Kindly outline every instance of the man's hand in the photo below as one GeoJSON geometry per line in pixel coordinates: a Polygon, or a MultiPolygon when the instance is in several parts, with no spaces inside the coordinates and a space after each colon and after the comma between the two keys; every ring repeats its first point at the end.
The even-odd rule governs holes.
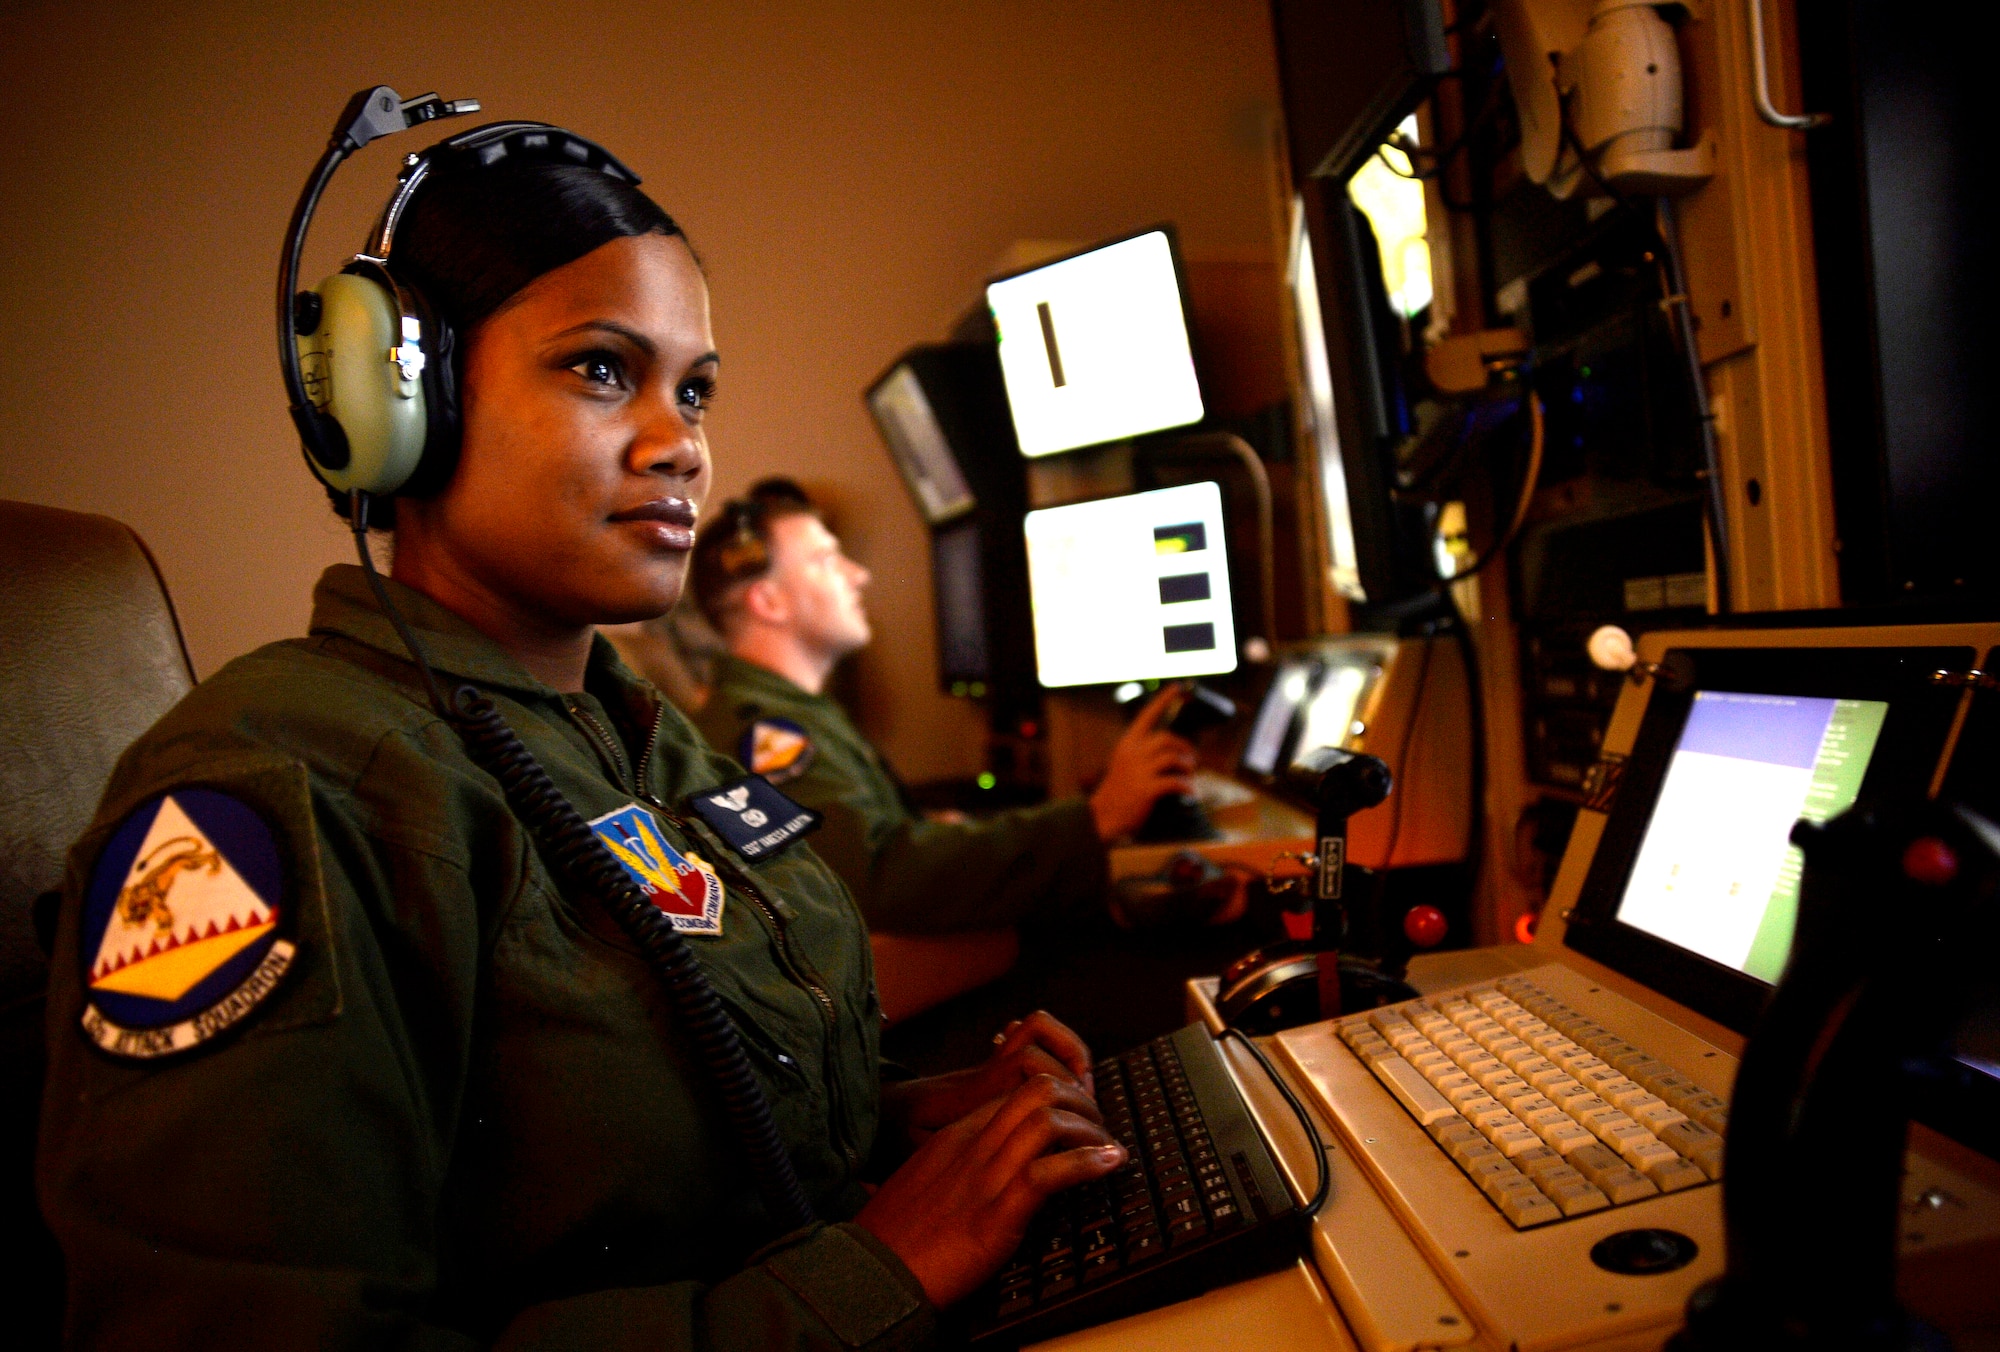
{"type": "Polygon", "coordinates": [[[1156,800],[1169,792],[1191,792],[1196,761],[1194,748],[1188,741],[1159,727],[1180,691],[1177,685],[1168,685],[1145,707],[1115,744],[1106,773],[1089,800],[1100,839],[1107,845],[1133,831],[1143,823],[1156,800]]]}
{"type": "Polygon", "coordinates": [[[1053,1193],[1106,1176],[1127,1162],[1127,1153],[1092,1119],[1096,1107],[1077,1085],[1040,1074],[1001,1098],[936,1132],[911,1159],[887,1179],[854,1220],[881,1240],[915,1274],[933,1305],[942,1309],[978,1289],[1021,1244],[1032,1217],[1053,1193]]]}
{"type": "Polygon", "coordinates": [[[1093,1062],[1088,1048],[1074,1032],[1043,1010],[1009,1024],[997,1039],[995,1052],[981,1065],[956,1072],[883,1085],[881,1102],[886,1129],[899,1130],[913,1145],[920,1144],[934,1132],[1002,1098],[1038,1076],[1047,1076],[1078,1089],[1088,1102],[1077,1111],[1095,1123],[1101,1120],[1094,1102],[1093,1062]]]}

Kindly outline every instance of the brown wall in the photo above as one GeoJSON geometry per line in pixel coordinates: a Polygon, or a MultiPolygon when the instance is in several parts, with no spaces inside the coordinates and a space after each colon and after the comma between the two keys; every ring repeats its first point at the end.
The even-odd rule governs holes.
{"type": "MultiPolygon", "coordinates": [[[[347,94],[372,82],[483,99],[483,116],[551,119],[606,143],[646,176],[648,189],[686,224],[710,274],[725,375],[712,431],[723,492],[770,472],[793,472],[832,498],[853,549],[873,570],[878,643],[860,660],[865,722],[909,775],[966,772],[978,763],[970,712],[935,694],[927,558],[920,525],[860,404],[860,390],[908,343],[938,337],[975,298],[986,267],[1015,238],[1095,238],[1171,218],[1191,250],[1269,250],[1262,125],[1276,92],[1263,0],[658,4],[95,4],[0,5],[0,497],[108,513],[134,525],[158,554],[202,674],[255,645],[303,630],[312,579],[349,550],[289,435],[272,352],[271,297],[279,235],[300,183],[347,94]]],[[[314,278],[359,244],[393,177],[394,156],[434,137],[421,132],[367,149],[335,180],[307,257],[314,278]]]]}

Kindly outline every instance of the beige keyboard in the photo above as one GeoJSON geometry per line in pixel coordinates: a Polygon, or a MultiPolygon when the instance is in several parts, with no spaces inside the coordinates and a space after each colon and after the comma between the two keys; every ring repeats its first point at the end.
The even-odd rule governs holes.
{"type": "Polygon", "coordinates": [[[1468,991],[1385,1007],[1337,1023],[1339,1037],[1513,1225],[1523,1229],[1709,1183],[1722,1175],[1726,1102],[1520,977],[1510,977],[1468,991]]]}

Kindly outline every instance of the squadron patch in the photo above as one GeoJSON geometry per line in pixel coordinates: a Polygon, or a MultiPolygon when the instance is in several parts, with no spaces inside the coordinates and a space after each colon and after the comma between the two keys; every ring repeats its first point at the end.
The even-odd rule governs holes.
{"type": "Polygon", "coordinates": [[[687,799],[689,807],[720,835],[726,844],[746,861],[755,862],[776,854],[821,824],[820,814],[800,806],[755,773],[730,783],[698,792],[687,799]]]}
{"type": "Polygon", "coordinates": [[[284,891],[284,869],[272,831],[257,813],[236,798],[213,790],[186,787],[150,800],[125,817],[100,854],[85,892],[81,952],[87,996],[81,1027],[100,1048],[124,1058],[151,1059],[192,1049],[234,1026],[268,998],[295,959],[290,902],[284,891]]]}
{"type": "Polygon", "coordinates": [[[765,718],[754,721],[744,733],[739,746],[739,760],[751,771],[775,785],[790,782],[804,774],[815,759],[815,747],[804,728],[792,720],[780,718],[765,718]]]}
{"type": "Polygon", "coordinates": [[[636,803],[589,822],[597,835],[676,930],[684,934],[713,936],[721,934],[724,890],[712,867],[695,855],[684,856],[665,840],[650,812],[636,803]]]}

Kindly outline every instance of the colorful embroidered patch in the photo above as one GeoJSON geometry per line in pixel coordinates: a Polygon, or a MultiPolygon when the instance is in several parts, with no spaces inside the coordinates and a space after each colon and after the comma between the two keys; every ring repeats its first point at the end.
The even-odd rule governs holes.
{"type": "Polygon", "coordinates": [[[237,1024],[271,994],[295,958],[282,864],[272,831],[252,808],[222,792],[188,787],[150,800],[128,815],[101,851],[85,894],[81,950],[88,999],[80,1023],[100,1048],[125,1058],[150,1059],[192,1049],[237,1024]]]}
{"type": "Polygon", "coordinates": [[[820,825],[822,816],[797,804],[759,776],[752,774],[727,784],[692,795],[686,802],[740,856],[751,863],[775,854],[820,825]]]}
{"type": "Polygon", "coordinates": [[[752,772],[761,775],[773,784],[786,783],[804,774],[815,758],[815,748],[804,727],[791,720],[779,717],[756,720],[744,733],[739,746],[739,760],[752,772]]]}
{"type": "Polygon", "coordinates": [[[636,803],[589,822],[596,834],[679,933],[695,935],[720,935],[725,890],[711,866],[692,853],[684,856],[666,841],[651,813],[636,803]]]}

